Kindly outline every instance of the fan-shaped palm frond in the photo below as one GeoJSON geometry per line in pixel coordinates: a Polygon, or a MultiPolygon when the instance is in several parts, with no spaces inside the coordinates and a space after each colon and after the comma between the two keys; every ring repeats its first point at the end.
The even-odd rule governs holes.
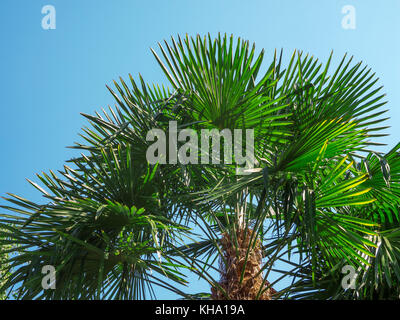
{"type": "Polygon", "coordinates": [[[2,234],[11,243],[20,243],[20,254],[10,260],[15,271],[9,277],[6,287],[22,282],[19,292],[23,299],[41,298],[89,298],[107,296],[126,299],[143,297],[144,292],[149,292],[146,287],[153,283],[175,290],[173,286],[158,278],[153,272],[182,284],[186,282],[176,268],[180,264],[164,253],[171,250],[174,246],[169,242],[173,233],[187,229],[171,220],[173,210],[168,202],[163,200],[162,184],[157,183],[157,166],[152,168],[132,159],[130,147],[117,149],[101,150],[101,158],[94,154],[75,161],[76,169],[67,168],[61,173],[63,180],[51,172],[51,177],[44,173],[39,177],[50,192],[31,182],[34,186],[42,192],[49,202],[45,205],[36,204],[14,195],[6,199],[19,207],[3,207],[18,213],[18,216],[2,215],[2,234]],[[57,271],[57,287],[55,291],[43,291],[40,284],[42,280],[41,265],[54,265],[57,271]],[[103,292],[104,282],[109,283],[103,292]],[[13,224],[14,228],[4,223],[13,224]]]}

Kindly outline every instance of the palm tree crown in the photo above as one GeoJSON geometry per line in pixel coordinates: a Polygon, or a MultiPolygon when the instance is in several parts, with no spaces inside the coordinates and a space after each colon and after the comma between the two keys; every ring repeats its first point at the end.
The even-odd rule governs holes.
{"type": "MultiPolygon", "coordinates": [[[[219,35],[214,39],[209,35],[174,39],[159,46],[159,53],[152,52],[169,81],[169,86],[148,85],[143,79],[115,82],[115,89],[108,88],[116,101],[115,107],[93,115],[83,114],[91,126],[83,128],[83,142],[74,145],[82,154],[68,161],[62,171],[37,174],[42,185],[29,181],[46,199],[41,205],[10,193],[6,199],[9,203],[0,215],[0,254],[11,252],[8,246],[17,244],[3,269],[7,274],[3,288],[7,292],[14,290],[20,299],[142,299],[155,296],[154,287],[161,286],[187,299],[205,298],[220,299],[349,299],[400,298],[400,227],[399,223],[400,177],[399,144],[385,154],[371,150],[379,144],[377,138],[385,136],[384,97],[371,70],[345,56],[331,73],[332,53],[325,65],[311,56],[295,50],[284,69],[282,52],[274,53],[271,64],[263,65],[264,51],[259,52],[245,40],[219,35]],[[168,129],[171,122],[176,124],[178,133],[188,128],[200,136],[203,130],[251,130],[254,136],[254,167],[239,175],[235,156],[232,162],[225,163],[222,156],[209,163],[150,163],[146,155],[153,142],[148,140],[148,131],[158,129],[170,136],[168,129]],[[190,294],[178,288],[187,284],[187,270],[210,283],[210,293],[190,294]],[[42,269],[46,264],[56,268],[56,289],[44,290],[42,269]],[[354,287],[343,286],[343,270],[346,266],[355,269],[354,287]],[[290,279],[282,289],[276,289],[282,279],[290,279]],[[269,282],[271,272],[278,274],[277,281],[269,282]]],[[[168,138],[165,157],[170,157],[174,148],[182,147],[186,141],[178,141],[175,147],[168,138]]],[[[213,156],[211,151],[202,148],[195,157],[213,156]]],[[[223,142],[215,149],[226,155],[223,142]]]]}

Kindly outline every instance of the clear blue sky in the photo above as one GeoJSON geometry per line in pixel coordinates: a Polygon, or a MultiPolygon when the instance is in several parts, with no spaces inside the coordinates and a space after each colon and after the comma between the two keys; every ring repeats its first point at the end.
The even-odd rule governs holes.
{"type": "MultiPolygon", "coordinates": [[[[167,83],[150,51],[150,47],[156,48],[157,42],[176,34],[203,35],[209,32],[214,35],[218,32],[232,34],[255,42],[258,49],[265,48],[268,58],[272,57],[273,50],[283,48],[287,55],[295,49],[301,49],[325,61],[333,48],[336,62],[346,52],[369,65],[379,77],[387,96],[391,128],[385,142],[392,146],[399,140],[400,104],[400,63],[399,58],[400,0],[375,1],[367,0],[326,1],[314,0],[243,0],[156,0],[150,1],[122,0],[1,0],[0,7],[1,124],[0,129],[0,196],[9,191],[37,201],[40,195],[24,180],[43,170],[61,168],[65,160],[74,155],[74,151],[64,148],[78,140],[77,134],[82,126],[86,124],[80,112],[91,113],[114,102],[104,85],[121,76],[126,79],[129,72],[135,76],[140,72],[148,82],[167,83]],[[53,5],[56,10],[56,30],[43,30],[41,24],[42,16],[41,10],[44,5],[53,5]],[[341,22],[344,15],[341,11],[344,5],[352,5],[356,10],[356,29],[343,29],[341,22]]],[[[195,283],[197,289],[208,292],[208,288],[195,283]]],[[[164,292],[159,298],[174,298],[164,292]]]]}

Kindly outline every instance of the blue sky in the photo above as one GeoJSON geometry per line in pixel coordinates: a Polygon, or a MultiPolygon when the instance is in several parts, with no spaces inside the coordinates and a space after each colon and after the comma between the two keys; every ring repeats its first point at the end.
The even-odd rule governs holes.
{"type": "MultiPolygon", "coordinates": [[[[76,135],[86,123],[80,112],[91,113],[115,102],[104,86],[120,76],[126,79],[129,73],[136,77],[140,71],[147,82],[166,83],[164,76],[150,51],[150,47],[156,48],[158,42],[178,34],[203,35],[209,32],[214,35],[220,32],[242,37],[256,43],[257,49],[266,49],[266,60],[272,57],[274,49],[283,49],[287,56],[295,49],[302,49],[325,62],[333,48],[336,63],[346,52],[353,56],[356,62],[361,60],[375,71],[387,95],[391,129],[387,131],[392,135],[383,140],[391,147],[398,141],[400,116],[400,91],[397,87],[400,82],[399,40],[395,38],[400,32],[400,0],[386,0],[381,2],[366,0],[327,1],[313,0],[262,0],[239,1],[235,0],[155,0],[151,1],[121,0],[2,0],[0,6],[1,123],[0,130],[0,195],[10,192],[38,201],[40,195],[24,180],[37,172],[61,168],[65,160],[75,155],[75,151],[64,148],[80,138],[76,135]],[[44,5],[53,5],[56,10],[56,30],[43,30],[41,24],[43,16],[41,10],[44,5]],[[356,10],[356,29],[342,29],[342,7],[346,5],[352,5],[356,10]]],[[[173,298],[169,294],[162,293],[161,298],[173,298]]]]}

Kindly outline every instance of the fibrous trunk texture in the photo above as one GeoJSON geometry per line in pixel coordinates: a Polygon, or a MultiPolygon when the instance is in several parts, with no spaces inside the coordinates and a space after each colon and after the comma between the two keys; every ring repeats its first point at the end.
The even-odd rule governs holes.
{"type": "Polygon", "coordinates": [[[219,284],[226,293],[226,296],[222,290],[216,287],[212,287],[212,292],[211,299],[216,300],[271,300],[273,294],[277,292],[272,288],[268,288],[269,284],[267,280],[263,285],[264,278],[261,271],[262,263],[262,249],[260,240],[252,238],[252,230],[248,229],[243,229],[236,232],[237,240],[237,245],[234,238],[227,233],[222,234],[221,244],[223,252],[224,258],[220,260],[221,278],[219,284]],[[254,245],[248,254],[247,263],[245,263],[250,241],[254,245]],[[243,268],[245,267],[242,282],[240,282],[243,268]],[[261,285],[264,291],[259,295],[261,285]]]}

